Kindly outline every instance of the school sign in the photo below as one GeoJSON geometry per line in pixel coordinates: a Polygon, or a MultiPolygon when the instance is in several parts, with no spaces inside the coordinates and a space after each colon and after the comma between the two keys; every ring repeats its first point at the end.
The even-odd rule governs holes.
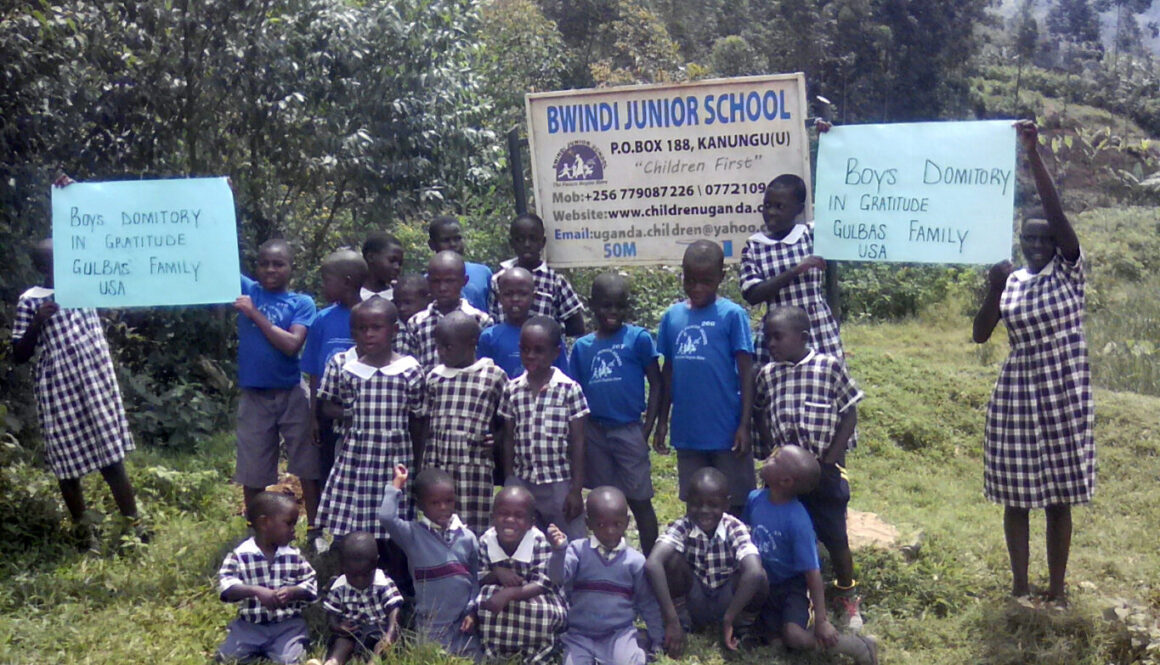
{"type": "Polygon", "coordinates": [[[765,185],[780,173],[800,174],[810,190],[809,149],[806,131],[805,81],[801,74],[702,81],[684,84],[640,86],[531,94],[526,97],[536,207],[544,219],[547,235],[546,259],[557,267],[603,266],[613,264],[679,264],[687,244],[706,237],[722,244],[729,261],[738,261],[745,239],[763,226],[760,209],[765,185]]]}

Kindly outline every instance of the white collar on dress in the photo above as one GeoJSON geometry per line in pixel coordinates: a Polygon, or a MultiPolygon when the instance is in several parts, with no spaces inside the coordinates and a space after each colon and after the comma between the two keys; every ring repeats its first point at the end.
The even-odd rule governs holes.
{"type": "MultiPolygon", "coordinates": [[[[237,547],[236,551],[240,554],[248,553],[253,554],[257,554],[265,556],[260,547],[257,545],[254,537],[251,537],[237,547]]],[[[297,554],[296,548],[287,545],[278,547],[275,552],[275,558],[285,555],[297,554]]]]}
{"type": "Polygon", "coordinates": [[[360,287],[360,299],[364,301],[373,296],[378,296],[381,298],[388,300],[393,300],[393,286],[391,286],[381,291],[373,291],[365,287],[360,287]]]}
{"type": "Polygon", "coordinates": [[[750,236],[749,240],[760,244],[773,245],[781,244],[790,245],[795,244],[804,237],[807,230],[807,223],[797,223],[786,236],[780,239],[770,238],[764,231],[760,231],[750,236]]]}
{"type": "MultiPolygon", "coordinates": [[[[572,383],[573,381],[557,367],[553,366],[551,368],[552,371],[548,381],[545,384],[544,388],[555,385],[572,383]]],[[[527,371],[526,370],[513,380],[517,383],[516,389],[526,389],[528,385],[527,371]]]]}
{"type": "MultiPolygon", "coordinates": [[[[728,534],[726,524],[726,516],[723,515],[714,533],[712,538],[726,539],[728,534]]],[[[693,536],[706,535],[700,527],[694,522],[691,534],[693,536]]]]}
{"type": "Polygon", "coordinates": [[[364,363],[355,356],[345,362],[342,369],[364,380],[371,378],[376,373],[380,373],[386,376],[392,376],[397,375],[413,367],[418,367],[419,363],[412,357],[403,355],[391,363],[382,367],[375,367],[364,363]]]}
{"type": "Polygon", "coordinates": [[[32,286],[23,293],[20,297],[27,298],[42,298],[51,297],[54,293],[54,289],[40,286],[32,286]]]}
{"type": "Polygon", "coordinates": [[[810,347],[807,354],[802,359],[795,363],[786,361],[774,361],[776,365],[785,366],[790,366],[795,367],[804,365],[812,359],[816,355],[816,351],[810,347]]]}
{"type": "Polygon", "coordinates": [[[364,592],[374,587],[379,587],[388,586],[390,583],[385,573],[380,569],[376,568],[373,575],[370,588],[361,590],[354,587],[349,582],[345,574],[341,575],[335,582],[335,588],[348,587],[360,592],[364,592]]]}
{"type": "MultiPolygon", "coordinates": [[[[517,265],[518,257],[514,257],[514,258],[500,262],[500,267],[503,269],[511,268],[517,265]]],[[[545,263],[542,260],[541,263],[533,269],[528,271],[534,274],[543,271],[546,267],[545,263]]]]}
{"type": "Polygon", "coordinates": [[[525,563],[531,563],[534,556],[534,548],[536,537],[540,532],[534,525],[524,536],[513,554],[509,556],[498,541],[494,527],[488,529],[480,540],[487,547],[489,559],[492,563],[509,560],[509,559],[525,563]]]}
{"type": "Polygon", "coordinates": [[[1052,275],[1055,269],[1055,259],[1054,257],[1037,273],[1032,273],[1025,268],[1022,268],[1012,273],[1012,277],[1017,281],[1023,283],[1040,277],[1044,277],[1052,275]]]}
{"type": "Polygon", "coordinates": [[[479,359],[469,366],[461,368],[454,368],[441,364],[436,365],[430,372],[444,378],[453,378],[463,373],[475,373],[494,365],[493,359],[486,357],[479,359]]]}

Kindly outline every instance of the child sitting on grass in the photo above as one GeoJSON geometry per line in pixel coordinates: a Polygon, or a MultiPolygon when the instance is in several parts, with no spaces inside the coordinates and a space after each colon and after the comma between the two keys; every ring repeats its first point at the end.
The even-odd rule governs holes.
{"type": "Polygon", "coordinates": [[[779,635],[787,648],[805,651],[819,650],[849,656],[859,665],[875,665],[877,661],[877,642],[871,637],[838,633],[826,617],[824,585],[820,571],[815,533],[808,513],[797,497],[815,488],[820,476],[820,468],[816,458],[808,451],[795,445],[786,445],[775,449],[760,472],[767,489],[755,490],[748,497],[744,519],[749,526],[769,581],[769,595],[761,611],[760,620],[767,636],[779,635]],[[811,608],[813,625],[810,630],[811,608]]]}
{"type": "Polygon", "coordinates": [[[766,344],[772,359],[758,374],[755,403],[760,416],[758,423],[760,437],[770,449],[789,444],[801,446],[815,455],[821,466],[821,478],[816,488],[800,497],[809,514],[818,538],[828,551],[834,568],[836,593],[834,598],[842,623],[855,632],[863,626],[846,526],[846,513],[851,491],[842,466],[849,441],[857,423],[857,404],[863,397],[840,358],[816,352],[808,347],[811,321],[803,308],[786,306],[773,308],[765,317],[763,323],[766,344]]]}
{"type": "MultiPolygon", "coordinates": [[[[356,652],[370,656],[379,656],[399,638],[398,616],[403,600],[394,582],[378,568],[379,555],[374,537],[367,532],[359,531],[346,535],[341,544],[341,574],[332,584],[322,604],[328,615],[331,638],[325,665],[344,665],[356,652]]],[[[319,665],[318,659],[311,659],[306,665],[319,665]]]]}
{"type": "Polygon", "coordinates": [[[281,664],[299,663],[304,655],[309,639],[307,624],[302,616],[303,609],[318,596],[315,571],[295,547],[288,546],[294,537],[299,512],[296,500],[291,495],[261,491],[247,503],[247,519],[255,534],[236,548],[227,556],[218,573],[218,584],[221,601],[239,603],[238,617],[229,624],[227,638],[217,651],[217,662],[248,661],[257,658],[265,658],[281,664]]]}
{"type": "Polygon", "coordinates": [[[692,474],[689,484],[686,516],[674,521],[659,538],[646,563],[646,570],[660,605],[664,624],[664,648],[670,657],[679,659],[684,647],[685,630],[698,630],[720,620],[722,628],[722,644],[730,651],[738,649],[741,641],[735,634],[735,627],[745,628],[763,604],[767,593],[767,582],[757,548],[752,543],[749,531],[742,521],[726,512],[730,504],[727,479],[720,471],[711,467],[705,467],[692,474]]]}
{"type": "Polygon", "coordinates": [[[567,623],[567,608],[547,573],[551,547],[543,533],[534,527],[535,499],[524,487],[506,487],[495,498],[491,527],[481,538],[480,592],[473,606],[474,611],[464,619],[462,630],[467,633],[477,625],[485,655],[491,659],[509,659],[517,656],[522,663],[540,665],[555,664],[559,634],[567,623]]]}
{"type": "Polygon", "coordinates": [[[577,665],[596,662],[620,665],[644,665],[647,655],[638,641],[638,632],[634,622],[638,616],[644,619],[651,650],[659,648],[663,639],[663,625],[658,604],[644,570],[646,558],[623,538],[628,525],[628,505],[624,494],[616,487],[602,486],[590,491],[586,503],[587,526],[593,532],[591,538],[568,541],[567,536],[554,525],[550,525],[548,535],[554,547],[548,570],[551,580],[565,591],[569,605],[567,630],[561,639],[566,651],[564,663],[577,665]]]}
{"type": "Polygon", "coordinates": [[[415,628],[420,638],[440,644],[451,654],[475,659],[479,654],[479,644],[472,631],[460,631],[470,604],[478,593],[479,544],[476,537],[455,514],[456,495],[453,480],[444,470],[426,469],[420,472],[414,482],[415,501],[418,508],[416,520],[408,521],[399,514],[399,503],[408,479],[408,469],[398,464],[392,483],[386,489],[377,517],[396,544],[406,553],[409,570],[415,585],[415,628]]]}

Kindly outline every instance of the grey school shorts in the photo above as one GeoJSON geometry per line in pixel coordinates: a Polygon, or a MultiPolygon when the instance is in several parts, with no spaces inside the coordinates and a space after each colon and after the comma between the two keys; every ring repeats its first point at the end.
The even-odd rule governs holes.
{"type": "Polygon", "coordinates": [[[651,499],[653,495],[649,449],[644,437],[642,424],[638,422],[620,425],[599,423],[590,417],[585,427],[586,439],[585,457],[586,461],[585,486],[590,489],[601,486],[609,485],[620,489],[630,501],[643,501],[651,499]]]}
{"type": "Polygon", "coordinates": [[[690,450],[676,450],[677,458],[679,493],[679,498],[683,501],[687,500],[687,491],[689,480],[696,471],[707,466],[711,466],[721,471],[726,477],[730,493],[730,506],[744,506],[750,492],[756,487],[755,461],[750,453],[738,458],[731,450],[710,451],[690,450]]]}
{"type": "Polygon", "coordinates": [[[263,658],[279,664],[299,663],[305,655],[309,642],[309,634],[306,621],[299,615],[276,623],[260,624],[237,618],[229,624],[227,637],[218,649],[215,659],[221,663],[248,662],[263,658]]]}
{"type": "Polygon", "coordinates": [[[320,450],[311,440],[311,416],[306,388],[300,384],[290,389],[242,389],[239,400],[237,426],[237,452],[235,482],[247,487],[262,488],[277,482],[280,443],[285,442],[289,473],[306,480],[317,480],[321,479],[320,450]]]}

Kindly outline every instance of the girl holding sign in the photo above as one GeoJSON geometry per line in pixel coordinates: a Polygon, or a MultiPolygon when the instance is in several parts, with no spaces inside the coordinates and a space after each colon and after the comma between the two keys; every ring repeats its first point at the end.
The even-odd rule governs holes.
{"type": "Polygon", "coordinates": [[[1028,597],[1029,509],[1046,509],[1046,546],[1050,582],[1047,601],[1065,606],[1065,577],[1072,531],[1071,505],[1089,502],[1093,494],[1095,471],[1092,397],[1087,349],[1082,325],[1085,285],[1085,268],[1078,238],[1064,213],[1056,189],[1038,151],[1037,126],[1026,119],[1015,126],[1029,163],[1046,217],[1024,220],[1019,238],[1027,267],[1014,272],[1008,260],[994,266],[989,271],[989,290],[974,321],[973,338],[979,344],[987,341],[1001,318],[1007,327],[1011,350],[1004,363],[987,410],[984,451],[984,491],[987,498],[1004,506],[1004,528],[1013,579],[1012,595],[1028,597]]]}

